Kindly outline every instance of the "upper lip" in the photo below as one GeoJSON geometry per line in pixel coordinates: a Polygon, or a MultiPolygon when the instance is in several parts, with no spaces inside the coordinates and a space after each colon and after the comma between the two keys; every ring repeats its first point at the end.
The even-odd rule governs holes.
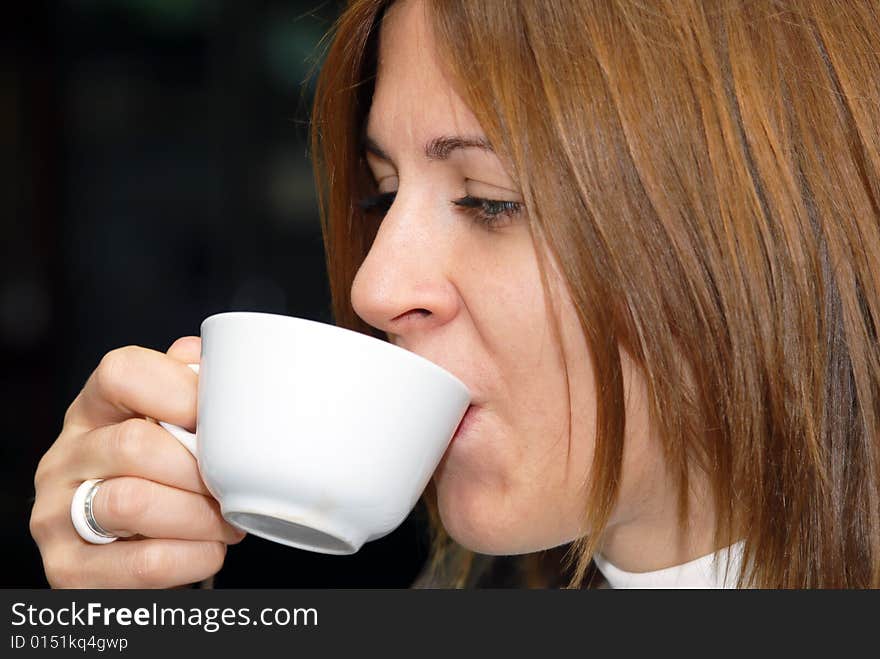
{"type": "Polygon", "coordinates": [[[481,396],[477,394],[476,390],[470,385],[467,378],[459,374],[453,369],[438,361],[420,355],[427,359],[454,376],[465,385],[470,393],[471,398],[470,403],[471,405],[476,406],[482,404],[483,400],[481,396]]]}
{"type": "Polygon", "coordinates": [[[467,379],[457,374],[452,370],[438,363],[439,366],[456,377],[458,379],[467,387],[471,397],[470,402],[470,406],[477,407],[481,406],[484,402],[482,396],[477,393],[474,388],[469,385],[467,379]]]}
{"type": "Polygon", "coordinates": [[[483,401],[482,397],[478,395],[473,387],[468,383],[468,379],[457,373],[455,369],[451,368],[440,361],[432,358],[428,355],[420,353],[407,347],[401,339],[399,334],[387,334],[388,341],[397,347],[403,348],[428,360],[447,371],[461,381],[468,389],[471,395],[471,405],[476,407],[481,405],[483,401]]]}
{"type": "Polygon", "coordinates": [[[469,392],[471,397],[470,402],[470,406],[477,407],[481,405],[483,401],[477,394],[473,388],[469,385],[465,379],[457,375],[453,371],[446,369],[447,371],[451,373],[467,386],[469,392]]]}

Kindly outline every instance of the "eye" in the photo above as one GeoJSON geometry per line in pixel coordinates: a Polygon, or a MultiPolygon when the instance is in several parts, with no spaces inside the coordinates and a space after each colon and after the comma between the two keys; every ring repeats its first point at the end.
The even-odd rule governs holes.
{"type": "Polygon", "coordinates": [[[396,191],[391,192],[382,193],[365,197],[357,203],[358,207],[368,215],[373,215],[384,216],[390,208],[396,196],[396,191]]]}
{"type": "Polygon", "coordinates": [[[500,226],[522,210],[523,203],[519,202],[506,200],[492,200],[468,195],[452,202],[456,207],[472,216],[476,221],[490,229],[500,226]]]}
{"type": "MultiPolygon", "coordinates": [[[[522,210],[523,203],[506,200],[493,200],[467,195],[451,202],[457,209],[467,214],[478,223],[491,229],[499,227],[514,215],[522,210]]],[[[387,213],[394,201],[397,192],[388,192],[365,197],[356,204],[365,214],[382,217],[387,213]]]]}

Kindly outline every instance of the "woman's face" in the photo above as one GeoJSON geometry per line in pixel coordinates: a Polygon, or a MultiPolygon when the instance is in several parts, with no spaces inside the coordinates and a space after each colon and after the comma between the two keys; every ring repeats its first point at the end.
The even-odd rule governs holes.
{"type": "MultiPolygon", "coordinates": [[[[449,535],[468,548],[487,554],[515,554],[556,546],[583,535],[584,488],[593,454],[595,397],[588,350],[570,301],[554,272],[549,273],[556,288],[562,344],[554,337],[522,199],[514,183],[485,141],[481,127],[441,72],[420,2],[398,2],[388,11],[382,27],[377,82],[367,125],[367,159],[380,193],[395,192],[368,255],[353,282],[350,299],[360,318],[385,332],[391,342],[443,366],[469,385],[474,403],[435,474],[440,514],[449,535]]],[[[629,479],[649,476],[644,451],[628,447],[624,465],[629,479]]],[[[642,498],[626,485],[612,523],[623,522],[633,515],[642,498]]]]}

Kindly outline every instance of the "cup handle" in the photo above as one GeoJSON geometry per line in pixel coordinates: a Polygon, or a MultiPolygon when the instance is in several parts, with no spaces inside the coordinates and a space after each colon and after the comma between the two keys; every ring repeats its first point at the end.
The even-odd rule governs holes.
{"type": "MultiPolygon", "coordinates": [[[[158,423],[171,433],[182,445],[188,449],[193,456],[197,458],[197,437],[195,433],[192,433],[179,426],[161,421],[158,423]]],[[[197,375],[199,372],[199,364],[187,364],[197,375]]]]}

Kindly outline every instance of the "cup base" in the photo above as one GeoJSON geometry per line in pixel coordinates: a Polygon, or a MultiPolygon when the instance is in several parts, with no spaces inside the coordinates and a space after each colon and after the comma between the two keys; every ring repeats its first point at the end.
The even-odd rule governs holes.
{"type": "Polygon", "coordinates": [[[259,506],[256,502],[230,501],[222,510],[224,518],[234,525],[256,536],[292,547],[320,553],[338,555],[348,555],[356,553],[364,541],[356,539],[349,530],[340,528],[339,524],[313,511],[291,508],[279,510],[277,504],[266,506],[259,506]]]}

